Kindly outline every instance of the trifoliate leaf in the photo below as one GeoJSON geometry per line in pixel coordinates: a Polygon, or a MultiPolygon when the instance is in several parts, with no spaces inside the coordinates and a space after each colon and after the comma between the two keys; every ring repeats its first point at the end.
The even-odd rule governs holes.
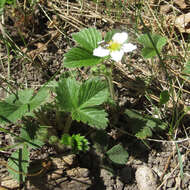
{"type": "Polygon", "coordinates": [[[44,87],[43,87],[37,92],[38,93],[34,95],[30,101],[29,106],[30,104],[30,111],[31,111],[37,108],[41,105],[45,103],[49,96],[49,89],[44,87]]]}
{"type": "Polygon", "coordinates": [[[6,100],[2,101],[0,101],[0,123],[3,124],[10,122],[14,123],[25,115],[26,115],[32,111],[37,108],[46,101],[47,97],[48,97],[48,93],[47,89],[43,88],[38,91],[40,92],[35,95],[33,95],[34,91],[31,89],[27,89],[18,91],[18,93],[10,95],[6,100]]]}
{"type": "Polygon", "coordinates": [[[94,80],[89,80],[84,83],[80,86],[78,97],[78,105],[79,105],[81,109],[87,107],[93,107],[91,106],[99,105],[106,101],[108,96],[109,96],[109,92],[107,86],[108,85],[104,82],[99,80],[93,79],[94,80]]]}
{"type": "Polygon", "coordinates": [[[59,84],[57,90],[56,88],[57,98],[56,96],[57,102],[57,106],[61,108],[61,110],[65,111],[70,112],[73,120],[81,121],[90,125],[91,126],[101,128],[105,128],[107,125],[108,119],[105,117],[107,117],[107,113],[100,107],[100,103],[101,104],[107,100],[109,95],[106,83],[100,80],[95,79],[91,80],[88,80],[82,84],[79,84],[75,79],[67,78],[68,79],[63,79],[59,84]]]}
{"type": "Polygon", "coordinates": [[[119,145],[116,145],[106,152],[107,155],[110,160],[117,164],[126,164],[127,161],[129,156],[127,151],[124,149],[122,145],[118,144],[119,145]]]}
{"type": "Polygon", "coordinates": [[[166,128],[166,124],[159,119],[148,116],[141,116],[143,115],[137,112],[138,111],[126,109],[125,112],[125,113],[127,117],[127,122],[130,124],[126,126],[131,126],[131,129],[134,134],[137,138],[144,139],[145,139],[148,137],[152,136],[152,131],[156,131],[163,130],[166,128]]]}
{"type": "Polygon", "coordinates": [[[86,50],[82,48],[78,47],[77,47],[69,50],[65,55],[64,61],[63,62],[64,66],[69,68],[73,67],[92,66],[99,64],[102,60],[102,58],[94,56],[93,55],[93,54],[86,50]]]}
{"type": "Polygon", "coordinates": [[[102,41],[102,37],[100,32],[94,28],[87,28],[89,29],[84,29],[77,33],[72,34],[73,39],[77,42],[80,46],[81,47],[87,51],[92,53],[94,49],[98,47],[98,42],[102,41]]]}
{"type": "Polygon", "coordinates": [[[163,47],[167,42],[167,38],[161,36],[157,34],[150,34],[150,35],[152,39],[152,42],[150,39],[148,35],[149,34],[145,34],[141,35],[138,39],[139,43],[141,43],[144,47],[142,51],[142,56],[145,58],[151,58],[157,55],[156,49],[155,48],[156,47],[158,51],[158,53],[160,53],[163,47]],[[153,40],[154,45],[152,43],[153,40]],[[155,47],[154,46],[155,45],[155,47]]]}
{"type": "Polygon", "coordinates": [[[95,107],[91,107],[93,108],[84,108],[76,110],[72,112],[72,118],[77,121],[80,122],[80,121],[87,124],[92,127],[95,127],[99,129],[105,129],[107,126],[108,121],[107,117],[108,115],[104,110],[99,108],[99,109],[95,107]]]}
{"type": "Polygon", "coordinates": [[[7,122],[11,122],[13,123],[15,122],[23,116],[28,112],[30,112],[28,105],[33,93],[33,90],[31,89],[25,89],[27,90],[23,90],[19,91],[16,95],[13,94],[8,97],[5,101],[1,101],[0,104],[0,123],[3,124],[7,122]]]}
{"type": "Polygon", "coordinates": [[[20,103],[24,104],[28,104],[33,95],[34,91],[33,89],[24,89],[26,90],[21,90],[17,92],[16,93],[9,96],[9,97],[4,101],[8,103],[18,105],[16,104],[20,105],[20,103]]]}
{"type": "Polygon", "coordinates": [[[25,181],[26,175],[23,174],[27,174],[28,170],[29,162],[29,151],[26,145],[25,144],[21,150],[21,148],[17,150],[9,157],[8,162],[8,166],[9,166],[8,170],[11,176],[18,181],[25,181]],[[13,169],[10,169],[11,168],[13,169]]]}
{"type": "Polygon", "coordinates": [[[56,89],[56,94],[57,94],[56,98],[58,102],[58,106],[63,110],[67,112],[71,112],[77,108],[78,106],[78,96],[80,85],[75,79],[71,78],[65,78],[67,79],[63,79],[58,83],[58,87],[56,89]]]}

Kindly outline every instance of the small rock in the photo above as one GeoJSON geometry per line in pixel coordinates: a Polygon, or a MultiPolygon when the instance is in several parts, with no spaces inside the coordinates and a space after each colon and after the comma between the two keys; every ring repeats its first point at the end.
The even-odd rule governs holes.
{"type": "Polygon", "coordinates": [[[100,173],[100,177],[103,179],[104,183],[105,184],[107,189],[112,188],[113,181],[113,177],[112,173],[111,173],[108,171],[104,169],[101,169],[100,173]]]}
{"type": "Polygon", "coordinates": [[[170,188],[175,186],[175,179],[173,178],[169,178],[167,181],[167,187],[170,188]]]}
{"type": "Polygon", "coordinates": [[[62,190],[84,190],[89,189],[89,188],[91,185],[91,181],[87,178],[88,179],[84,178],[86,179],[82,178],[77,178],[77,180],[65,181],[66,182],[62,181],[62,183],[60,182],[59,184],[62,190]]]}
{"type": "Polygon", "coordinates": [[[78,168],[74,168],[70,170],[68,170],[66,171],[67,175],[71,177],[81,177],[85,178],[88,177],[88,173],[89,173],[88,169],[84,168],[76,167],[78,168]]]}
{"type": "Polygon", "coordinates": [[[187,184],[189,184],[190,180],[190,176],[185,175],[183,180],[182,183],[187,184]]]}
{"type": "Polygon", "coordinates": [[[3,179],[3,181],[1,181],[1,186],[5,186],[4,187],[13,189],[14,188],[19,188],[19,184],[16,180],[12,179],[10,179],[9,175],[8,177],[3,179]]]}
{"type": "Polygon", "coordinates": [[[60,158],[58,157],[59,158],[54,158],[52,159],[53,165],[57,168],[62,169],[67,168],[67,167],[72,165],[74,161],[75,155],[73,154],[65,156],[64,156],[60,158]]]}
{"type": "Polygon", "coordinates": [[[77,156],[74,154],[69,154],[71,155],[63,156],[62,158],[65,163],[69,165],[72,165],[74,161],[74,158],[77,156]]]}
{"type": "Polygon", "coordinates": [[[156,190],[157,188],[157,177],[152,169],[146,166],[142,166],[138,168],[136,172],[136,179],[139,190],[156,190]]]}
{"type": "Polygon", "coordinates": [[[58,169],[53,172],[54,173],[49,174],[47,178],[48,178],[48,180],[54,179],[52,180],[54,180],[59,178],[63,176],[63,174],[64,170],[62,169],[58,169]]]}

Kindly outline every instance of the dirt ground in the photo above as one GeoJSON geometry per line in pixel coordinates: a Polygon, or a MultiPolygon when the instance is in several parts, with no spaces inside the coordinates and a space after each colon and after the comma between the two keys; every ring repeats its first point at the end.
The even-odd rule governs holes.
{"type": "MultiPolygon", "coordinates": [[[[70,155],[58,154],[52,147],[44,146],[40,151],[32,151],[31,156],[31,167],[37,167],[37,171],[41,165],[46,164],[39,175],[28,177],[23,189],[36,190],[66,190],[71,189],[92,190],[96,189],[101,190],[138,190],[135,178],[135,172],[139,166],[146,165],[153,169],[158,177],[158,190],[190,190],[190,170],[189,141],[183,141],[178,144],[183,161],[183,169],[184,173],[183,180],[180,175],[179,158],[175,143],[165,140],[156,141],[160,134],[154,134],[153,139],[149,139],[142,143],[138,138],[116,133],[117,141],[122,143],[129,153],[129,161],[123,166],[108,164],[110,168],[106,168],[103,162],[101,154],[97,154],[92,146],[89,152],[78,155],[70,155]],[[112,172],[108,172],[111,167],[112,172]]],[[[35,6],[35,10],[30,12],[28,9],[24,10],[21,8],[15,9],[13,13],[9,7],[7,7],[5,16],[4,25],[11,38],[9,39],[14,47],[10,52],[9,64],[6,63],[0,64],[0,75],[4,77],[9,77],[10,83],[16,88],[32,87],[36,89],[56,74],[56,80],[66,70],[63,66],[63,61],[64,53],[75,43],[70,40],[72,32],[77,32],[82,28],[95,26],[103,32],[116,28],[124,30],[130,28],[132,20],[120,21],[120,19],[112,19],[112,15],[105,14],[102,8],[95,11],[96,7],[93,2],[84,3],[83,7],[78,3],[74,1],[70,2],[68,8],[66,1],[55,1],[47,2],[43,1],[35,6]],[[10,75],[7,71],[10,65],[10,75]],[[15,52],[15,48],[21,55],[15,52]]],[[[135,64],[132,70],[128,71],[128,67],[119,67],[115,69],[114,81],[115,82],[120,104],[124,108],[134,108],[142,109],[146,104],[146,100],[143,95],[145,88],[141,82],[133,79],[132,75],[137,74],[143,77],[145,65],[143,61],[140,57],[137,51],[126,57],[126,64],[135,64]],[[127,73],[123,76],[123,69],[127,73]]],[[[4,187],[8,189],[19,189],[19,185],[8,176],[6,165],[0,165],[0,190],[4,187]]],[[[9,135],[0,132],[0,147],[11,145],[13,140],[9,135]]],[[[7,50],[4,41],[0,39],[0,52],[2,60],[7,58],[7,50]]],[[[4,151],[0,151],[0,161],[7,160],[10,155],[11,151],[8,150],[4,151]]],[[[122,118],[118,124],[122,128],[129,127],[122,118]]],[[[9,131],[18,133],[18,129],[13,126],[9,126],[9,131]]],[[[6,92],[0,87],[0,97],[4,99],[6,92]]],[[[84,70],[77,70],[82,73],[83,77],[88,77],[84,70]]],[[[114,130],[108,132],[114,137],[114,130]]],[[[2,86],[6,84],[0,79],[2,86]]],[[[132,32],[130,37],[134,38],[132,32]]]]}

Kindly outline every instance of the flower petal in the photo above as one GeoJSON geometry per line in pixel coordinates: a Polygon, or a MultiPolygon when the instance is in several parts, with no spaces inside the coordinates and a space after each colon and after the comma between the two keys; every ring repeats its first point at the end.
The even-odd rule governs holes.
{"type": "Polygon", "coordinates": [[[112,39],[115,43],[116,42],[120,44],[123,44],[128,38],[128,34],[125,32],[121,32],[123,33],[117,33],[113,35],[112,39]]]}
{"type": "Polygon", "coordinates": [[[102,48],[100,45],[99,47],[94,49],[93,51],[93,55],[95,56],[102,57],[108,56],[110,52],[108,49],[102,48]]]}
{"type": "Polygon", "coordinates": [[[122,58],[124,54],[124,51],[122,50],[118,51],[113,51],[110,53],[111,57],[111,59],[117,62],[121,61],[122,58]]]}
{"type": "Polygon", "coordinates": [[[130,43],[125,43],[124,45],[123,43],[122,49],[125,53],[130,52],[136,49],[137,47],[137,46],[130,43]]]}

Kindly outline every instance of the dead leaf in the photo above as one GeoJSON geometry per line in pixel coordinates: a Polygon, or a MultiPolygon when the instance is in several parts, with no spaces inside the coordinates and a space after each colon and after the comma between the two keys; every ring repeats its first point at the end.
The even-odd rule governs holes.
{"type": "Polygon", "coordinates": [[[184,9],[187,8],[188,5],[187,4],[185,1],[186,0],[174,0],[174,4],[178,5],[180,9],[184,9]]]}
{"type": "Polygon", "coordinates": [[[177,17],[175,21],[175,25],[179,30],[180,32],[185,33],[183,32],[188,33],[190,33],[190,13],[186,13],[188,14],[184,14],[177,17]]]}

